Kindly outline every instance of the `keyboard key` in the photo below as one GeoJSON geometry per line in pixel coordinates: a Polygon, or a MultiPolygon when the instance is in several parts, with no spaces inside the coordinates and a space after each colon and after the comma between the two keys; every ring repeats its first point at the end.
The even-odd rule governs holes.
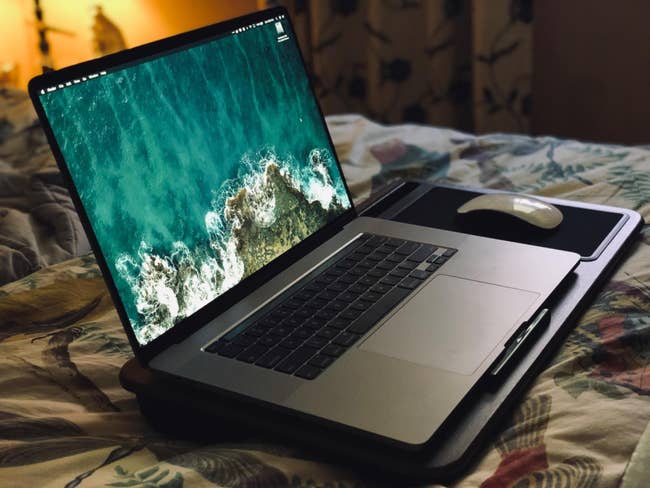
{"type": "Polygon", "coordinates": [[[417,279],[424,280],[428,278],[431,274],[432,273],[425,271],[416,269],[412,271],[411,270],[410,276],[417,279]]]}
{"type": "Polygon", "coordinates": [[[347,284],[349,285],[357,281],[358,277],[351,274],[347,274],[341,277],[337,280],[341,283],[347,284]]]}
{"type": "Polygon", "coordinates": [[[336,316],[338,312],[337,312],[330,310],[325,309],[320,311],[315,315],[316,318],[320,318],[326,320],[330,320],[336,316]]]}
{"type": "Polygon", "coordinates": [[[247,347],[251,345],[255,342],[256,342],[257,338],[252,336],[243,334],[239,334],[239,335],[235,337],[232,341],[232,343],[236,344],[243,347],[247,347]]]}
{"type": "Polygon", "coordinates": [[[289,328],[294,329],[302,325],[304,321],[304,318],[299,317],[295,315],[285,319],[281,322],[281,325],[289,328]]]}
{"type": "Polygon", "coordinates": [[[400,262],[405,258],[402,255],[394,253],[385,258],[388,262],[398,263],[400,262]]]}
{"type": "Polygon", "coordinates": [[[279,345],[282,347],[289,349],[295,349],[299,347],[303,342],[301,339],[292,335],[282,341],[279,345]]]}
{"type": "Polygon", "coordinates": [[[218,354],[223,357],[232,358],[236,356],[241,353],[244,349],[244,347],[233,343],[229,343],[217,349],[218,354]]]}
{"type": "Polygon", "coordinates": [[[434,263],[441,265],[447,262],[448,258],[444,256],[439,256],[439,257],[435,259],[434,263]]]}
{"type": "Polygon", "coordinates": [[[316,378],[323,370],[317,367],[309,365],[305,365],[300,368],[295,374],[297,376],[306,379],[310,380],[316,378]]]}
{"type": "Polygon", "coordinates": [[[339,276],[343,276],[348,270],[349,269],[344,266],[342,266],[339,264],[338,263],[334,269],[340,272],[339,275],[339,276]]]}
{"type": "Polygon", "coordinates": [[[366,275],[378,278],[379,278],[383,277],[386,273],[384,270],[378,269],[377,268],[370,270],[366,275]]]}
{"type": "Polygon", "coordinates": [[[256,325],[264,329],[268,329],[273,327],[278,324],[280,320],[273,318],[269,316],[266,316],[256,322],[256,325]]]}
{"type": "Polygon", "coordinates": [[[417,288],[422,282],[422,280],[416,278],[410,277],[408,277],[398,284],[398,287],[400,287],[411,290],[417,288]]]}
{"type": "Polygon", "coordinates": [[[343,291],[347,288],[347,284],[337,281],[327,287],[327,290],[332,292],[339,293],[343,291]]]}
{"type": "Polygon", "coordinates": [[[321,317],[319,317],[315,316],[308,320],[304,323],[304,327],[312,330],[317,330],[324,326],[327,321],[328,320],[321,317]]]}
{"type": "Polygon", "coordinates": [[[307,340],[305,343],[306,346],[313,347],[319,349],[320,349],[329,343],[329,339],[323,337],[315,336],[307,340]]]}
{"type": "Polygon", "coordinates": [[[339,316],[328,322],[327,325],[329,327],[334,328],[338,330],[342,330],[346,328],[351,323],[351,319],[346,319],[339,316]]]}
{"type": "Polygon", "coordinates": [[[375,302],[379,300],[381,298],[381,294],[371,291],[369,291],[362,295],[361,299],[364,300],[371,302],[375,302]]]}
{"type": "Polygon", "coordinates": [[[436,246],[428,245],[423,245],[416,251],[407,258],[408,260],[413,261],[420,262],[424,261],[437,249],[436,246]]]}
{"type": "Polygon", "coordinates": [[[376,248],[373,254],[380,255],[382,256],[382,259],[393,252],[393,249],[382,246],[381,246],[377,248],[376,248]]]}
{"type": "Polygon", "coordinates": [[[303,327],[298,329],[293,333],[291,337],[294,337],[299,338],[304,340],[305,339],[309,338],[314,332],[314,330],[306,327],[303,327]]]}
{"type": "Polygon", "coordinates": [[[297,300],[291,299],[283,303],[283,307],[284,306],[291,309],[297,309],[302,306],[302,300],[297,300]]]}
{"type": "Polygon", "coordinates": [[[329,269],[328,270],[326,274],[327,275],[338,277],[345,273],[345,269],[343,269],[340,267],[336,266],[336,267],[329,269]]]}
{"type": "Polygon", "coordinates": [[[358,282],[358,284],[368,287],[373,286],[378,280],[379,279],[371,276],[363,276],[358,282]]]}
{"type": "Polygon", "coordinates": [[[330,340],[337,336],[340,332],[341,331],[334,328],[328,326],[320,330],[321,331],[316,332],[316,336],[324,338],[330,340]]]}
{"type": "Polygon", "coordinates": [[[411,254],[417,250],[420,246],[421,245],[415,242],[406,242],[403,244],[393,252],[397,253],[396,254],[404,255],[402,256],[407,256],[411,254]]]}
{"type": "Polygon", "coordinates": [[[258,360],[255,364],[262,367],[269,368],[273,368],[284,358],[292,351],[278,346],[268,352],[258,360]]]}
{"type": "Polygon", "coordinates": [[[333,357],[321,353],[314,356],[311,360],[310,358],[309,364],[323,369],[328,367],[334,361],[333,357]]]}
{"type": "Polygon", "coordinates": [[[294,299],[297,299],[302,301],[306,301],[312,298],[316,293],[316,291],[308,291],[303,289],[295,295],[294,294],[294,299]]]}
{"type": "Polygon", "coordinates": [[[297,340],[298,340],[302,342],[307,338],[303,335],[303,333],[298,334],[297,332],[301,330],[306,329],[310,335],[312,333],[314,332],[309,329],[307,329],[303,327],[299,328],[301,329],[297,329],[287,337],[288,339],[297,340]]]}
{"type": "Polygon", "coordinates": [[[334,301],[329,303],[325,308],[327,310],[331,310],[336,312],[340,312],[346,308],[348,304],[342,301],[336,300],[334,301]]]}
{"type": "Polygon", "coordinates": [[[254,325],[249,327],[245,329],[245,334],[251,336],[255,337],[259,337],[265,334],[267,329],[264,328],[256,324],[254,325]]]}
{"type": "Polygon", "coordinates": [[[305,286],[302,291],[310,293],[318,293],[322,288],[317,284],[313,282],[311,282],[305,286]]]}
{"type": "Polygon", "coordinates": [[[266,335],[258,339],[258,344],[268,347],[271,347],[276,345],[278,341],[278,338],[270,335],[266,335]]]}
{"type": "Polygon", "coordinates": [[[293,330],[289,328],[281,325],[278,325],[269,332],[269,334],[270,334],[277,337],[284,337],[288,335],[293,330]]]}
{"type": "Polygon", "coordinates": [[[292,317],[295,317],[303,320],[310,317],[313,313],[313,309],[306,308],[302,308],[302,309],[297,310],[292,317]]]}
{"type": "Polygon", "coordinates": [[[322,275],[315,280],[315,284],[316,283],[323,285],[328,285],[332,283],[336,280],[337,277],[332,275],[324,274],[326,275],[322,275]]]}
{"type": "Polygon", "coordinates": [[[344,302],[349,303],[355,300],[358,296],[358,294],[354,293],[349,292],[351,291],[346,291],[338,296],[337,299],[344,302]]]}
{"type": "Polygon", "coordinates": [[[376,246],[372,246],[367,243],[357,248],[357,252],[366,255],[370,253],[374,250],[376,246]]]}
{"type": "Polygon", "coordinates": [[[335,344],[330,344],[323,348],[321,352],[322,354],[336,358],[343,354],[346,350],[346,348],[335,344]]]}
{"type": "Polygon", "coordinates": [[[448,248],[443,254],[443,256],[448,257],[450,257],[454,255],[457,251],[458,250],[454,249],[448,248]]]}
{"type": "Polygon", "coordinates": [[[248,348],[238,355],[237,358],[238,360],[249,363],[253,363],[259,359],[263,355],[268,351],[268,347],[260,345],[255,345],[248,348]]]}
{"type": "Polygon", "coordinates": [[[354,344],[358,340],[360,336],[356,334],[348,332],[341,332],[332,342],[333,344],[342,346],[344,347],[348,347],[354,344]]]}
{"type": "Polygon", "coordinates": [[[354,322],[346,331],[356,334],[362,335],[369,331],[377,322],[373,320],[369,319],[364,320],[363,316],[359,318],[359,320],[354,322]]]}
{"type": "Polygon", "coordinates": [[[367,240],[367,245],[373,248],[379,247],[382,244],[387,240],[387,238],[383,236],[373,236],[368,242],[367,240]]]}
{"type": "Polygon", "coordinates": [[[401,239],[395,238],[391,238],[386,241],[385,241],[383,245],[389,247],[394,248],[398,247],[404,243],[405,242],[401,239]]]}
{"type": "Polygon", "coordinates": [[[363,300],[356,300],[351,306],[350,304],[350,309],[362,311],[366,310],[372,306],[372,302],[368,302],[363,300]]]}
{"type": "Polygon", "coordinates": [[[378,269],[379,269],[387,271],[393,270],[395,263],[391,263],[385,260],[380,262],[376,265],[377,270],[378,269]]]}
{"type": "Polygon", "coordinates": [[[400,267],[390,272],[389,276],[397,277],[398,278],[402,278],[408,275],[409,273],[409,269],[407,269],[400,267]]]}
{"type": "Polygon", "coordinates": [[[407,270],[414,269],[416,266],[417,268],[418,263],[417,262],[409,261],[407,260],[398,265],[398,269],[409,269],[407,270]]]}
{"type": "Polygon", "coordinates": [[[302,346],[283,360],[275,369],[281,372],[291,374],[299,368],[304,363],[316,354],[317,350],[318,349],[306,346],[302,346]]]}
{"type": "Polygon", "coordinates": [[[426,269],[428,272],[432,273],[436,271],[440,268],[440,265],[433,263],[434,264],[430,264],[426,269]]]}
{"type": "Polygon", "coordinates": [[[400,280],[400,279],[401,278],[390,275],[381,279],[380,283],[386,285],[392,286],[397,284],[400,280]]]}
{"type": "Polygon", "coordinates": [[[275,310],[274,310],[270,316],[276,319],[281,320],[291,315],[292,311],[293,310],[280,308],[275,310]]]}
{"type": "Polygon", "coordinates": [[[371,288],[370,292],[371,291],[375,293],[382,294],[382,295],[386,293],[392,289],[392,286],[381,283],[378,283],[378,284],[371,288]]]}
{"type": "Polygon", "coordinates": [[[325,290],[318,294],[316,298],[320,299],[325,300],[328,302],[335,298],[338,294],[338,293],[331,291],[327,290],[325,290]]]}
{"type": "Polygon", "coordinates": [[[362,276],[366,273],[368,268],[363,267],[359,266],[356,266],[356,267],[352,269],[347,273],[351,276],[358,277],[362,276]]]}
{"type": "Polygon", "coordinates": [[[325,306],[329,301],[329,299],[324,298],[319,294],[307,304],[308,307],[314,309],[319,309],[325,306]]]}
{"type": "Polygon", "coordinates": [[[362,261],[364,258],[365,260],[366,253],[358,251],[356,251],[350,255],[350,259],[351,259],[357,262],[362,261]]]}
{"type": "Polygon", "coordinates": [[[341,313],[340,316],[341,318],[353,320],[357,318],[361,313],[361,312],[357,310],[353,310],[348,308],[348,309],[341,313]]]}
{"type": "Polygon", "coordinates": [[[356,294],[361,294],[368,290],[367,289],[368,287],[363,285],[359,283],[358,283],[348,288],[348,292],[356,294]]]}

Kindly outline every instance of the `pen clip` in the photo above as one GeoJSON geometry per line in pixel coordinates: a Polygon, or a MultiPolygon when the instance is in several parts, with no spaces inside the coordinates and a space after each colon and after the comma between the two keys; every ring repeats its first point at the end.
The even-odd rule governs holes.
{"type": "Polygon", "coordinates": [[[535,316],[535,317],[522,327],[504,346],[505,350],[496,362],[495,367],[494,365],[488,374],[492,377],[496,377],[503,371],[505,367],[527,341],[528,338],[548,323],[550,319],[550,312],[548,308],[542,308],[535,316]]]}

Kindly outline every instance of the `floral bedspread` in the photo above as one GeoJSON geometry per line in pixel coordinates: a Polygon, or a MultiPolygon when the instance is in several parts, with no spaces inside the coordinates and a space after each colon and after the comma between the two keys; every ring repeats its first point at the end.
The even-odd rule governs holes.
{"type": "MultiPolygon", "coordinates": [[[[247,438],[199,443],[158,433],[142,418],[133,395],[119,387],[118,371],[132,354],[92,253],[51,265],[0,288],[0,486],[42,487],[53,486],[170,487],[193,486],[256,486],[333,487],[377,485],[371,474],[326,463],[288,444],[247,438]]],[[[609,280],[544,372],[539,376],[482,455],[456,486],[536,487],[643,486],[650,473],[650,435],[644,433],[650,417],[650,232],[646,226],[630,255],[609,280]]],[[[520,191],[631,208],[650,217],[650,150],[510,135],[471,136],[448,130],[414,126],[381,127],[357,115],[331,116],[328,121],[351,188],[359,202],[394,178],[416,178],[520,191]]]]}

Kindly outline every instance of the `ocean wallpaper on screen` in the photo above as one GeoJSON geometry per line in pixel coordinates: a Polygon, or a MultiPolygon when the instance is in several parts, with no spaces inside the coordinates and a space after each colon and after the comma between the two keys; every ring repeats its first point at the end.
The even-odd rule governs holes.
{"type": "Polygon", "coordinates": [[[321,119],[303,70],[297,48],[293,42],[279,42],[276,24],[272,23],[129,67],[41,96],[42,103],[120,294],[139,343],[146,344],[339,215],[350,203],[321,119]]]}

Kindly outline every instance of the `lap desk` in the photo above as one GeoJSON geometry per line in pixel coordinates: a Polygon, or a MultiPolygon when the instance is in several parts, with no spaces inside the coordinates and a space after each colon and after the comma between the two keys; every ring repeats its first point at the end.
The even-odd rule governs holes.
{"type": "Polygon", "coordinates": [[[506,216],[479,213],[460,216],[455,212],[458,207],[479,194],[492,191],[450,187],[417,182],[402,182],[392,186],[361,209],[361,214],[426,226],[576,252],[583,257],[573,274],[556,294],[550,306],[550,321],[507,367],[497,380],[486,378],[475,387],[425,446],[419,451],[408,451],[320,426],[317,421],[274,411],[164,377],[142,366],[134,359],[125,364],[120,373],[122,386],[136,394],[142,413],[158,428],[171,434],[211,440],[256,435],[261,431],[309,446],[331,457],[331,461],[350,464],[356,469],[372,467],[374,473],[431,480],[452,480],[472,460],[499,422],[507,418],[509,410],[573,326],[580,313],[635,239],[643,222],[638,213],[624,209],[551,199],[546,199],[560,208],[564,216],[562,224],[554,230],[539,230],[506,216]]]}

